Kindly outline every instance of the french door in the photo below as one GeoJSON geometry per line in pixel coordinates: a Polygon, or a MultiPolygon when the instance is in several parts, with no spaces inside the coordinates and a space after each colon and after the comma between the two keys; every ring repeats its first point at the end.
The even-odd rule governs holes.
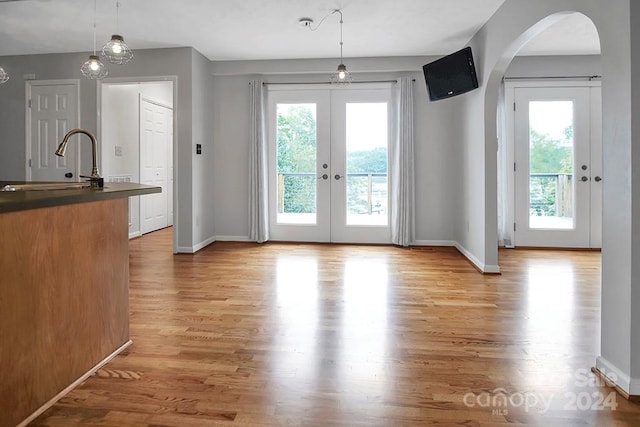
{"type": "Polygon", "coordinates": [[[268,94],[269,140],[269,199],[270,233],[273,240],[321,242],[390,243],[388,157],[390,136],[392,131],[391,90],[386,88],[338,89],[270,90],[268,94]]]}
{"type": "Polygon", "coordinates": [[[598,248],[601,244],[602,176],[600,87],[557,87],[531,88],[515,88],[515,242],[519,246],[598,248]]]}

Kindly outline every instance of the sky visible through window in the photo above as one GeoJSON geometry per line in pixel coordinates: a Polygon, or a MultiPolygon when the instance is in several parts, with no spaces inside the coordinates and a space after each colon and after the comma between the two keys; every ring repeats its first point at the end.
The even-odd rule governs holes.
{"type": "Polygon", "coordinates": [[[381,147],[387,147],[387,103],[349,103],[346,105],[347,125],[346,133],[347,147],[347,151],[366,151],[381,147]]]}
{"type": "Polygon", "coordinates": [[[573,125],[573,101],[531,101],[529,107],[529,114],[530,128],[541,134],[548,134],[552,139],[564,142],[566,138],[564,133],[566,128],[573,125]]]}

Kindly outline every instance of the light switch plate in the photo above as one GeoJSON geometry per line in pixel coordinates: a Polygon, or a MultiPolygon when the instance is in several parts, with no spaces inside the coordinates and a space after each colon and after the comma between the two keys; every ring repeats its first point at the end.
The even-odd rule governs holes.
{"type": "Polygon", "coordinates": [[[120,157],[123,155],[122,152],[122,147],[116,145],[115,148],[115,156],[120,157]]]}

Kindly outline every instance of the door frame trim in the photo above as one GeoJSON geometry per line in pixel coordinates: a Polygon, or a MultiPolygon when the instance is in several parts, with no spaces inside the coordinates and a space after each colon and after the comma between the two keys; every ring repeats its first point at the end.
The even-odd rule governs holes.
{"type": "MultiPolygon", "coordinates": [[[[179,177],[178,168],[178,122],[178,76],[174,75],[161,75],[157,76],[108,77],[97,81],[96,89],[97,93],[97,137],[100,142],[102,139],[102,98],[103,85],[110,85],[140,83],[165,82],[172,82],[173,86],[173,191],[173,239],[172,250],[174,254],[178,253],[178,246],[180,230],[179,223],[180,212],[178,200],[179,177]]],[[[102,154],[102,145],[100,144],[99,148],[102,154]]]]}
{"type": "MultiPolygon", "coordinates": [[[[388,166],[391,161],[390,157],[392,152],[392,140],[397,125],[394,117],[396,116],[395,95],[393,91],[393,82],[376,83],[364,84],[346,89],[329,83],[312,85],[306,84],[284,84],[270,83],[267,92],[266,119],[267,123],[268,145],[269,190],[268,192],[269,218],[271,230],[271,240],[278,241],[324,242],[339,243],[391,244],[391,213],[394,208],[391,204],[391,176],[388,169],[388,217],[386,226],[350,225],[345,224],[343,229],[385,229],[388,237],[384,239],[377,238],[360,241],[348,238],[340,239],[335,238],[335,218],[331,212],[333,201],[335,183],[333,179],[336,168],[332,144],[336,140],[334,124],[335,119],[334,94],[346,91],[367,93],[365,92],[385,91],[385,101],[375,101],[387,103],[388,141],[388,166]],[[329,224],[290,224],[301,231],[313,227],[324,226],[328,227],[326,238],[319,239],[308,236],[313,232],[305,232],[302,236],[282,238],[273,236],[273,230],[280,226],[277,221],[272,199],[275,193],[274,183],[272,175],[273,169],[277,163],[276,156],[277,137],[276,127],[271,119],[275,115],[281,93],[293,103],[295,98],[306,99],[313,94],[321,94],[327,97],[328,119],[328,151],[331,176],[329,186],[329,224]]],[[[318,165],[317,174],[322,173],[318,165]]],[[[282,224],[283,229],[289,224],[282,224]]],[[[321,113],[319,109],[318,118],[321,113]]]]}
{"type": "MultiPolygon", "coordinates": [[[[601,87],[601,80],[565,80],[567,79],[557,80],[544,79],[542,80],[533,79],[524,81],[504,81],[505,115],[505,144],[507,164],[504,167],[511,171],[507,175],[507,182],[506,182],[508,198],[505,202],[509,205],[507,210],[508,214],[506,220],[507,224],[515,224],[515,200],[516,196],[515,179],[516,172],[513,168],[515,161],[515,112],[513,106],[515,102],[515,89],[520,88],[563,88],[584,87],[588,88],[601,87]]],[[[591,129],[592,121],[590,121],[590,135],[593,136],[593,130],[591,129]]],[[[514,234],[513,247],[517,247],[514,234]]]]}
{"type": "MultiPolygon", "coordinates": [[[[32,107],[28,106],[32,95],[32,87],[38,86],[72,85],[75,89],[77,111],[76,112],[77,125],[80,127],[81,120],[80,89],[80,79],[55,79],[53,80],[29,80],[25,81],[25,165],[25,177],[28,182],[32,179],[32,170],[29,162],[32,158],[31,143],[31,133],[32,107]]],[[[75,144],[74,150],[76,155],[75,174],[78,177],[80,168],[80,159],[81,153],[79,144],[75,144]]]]}

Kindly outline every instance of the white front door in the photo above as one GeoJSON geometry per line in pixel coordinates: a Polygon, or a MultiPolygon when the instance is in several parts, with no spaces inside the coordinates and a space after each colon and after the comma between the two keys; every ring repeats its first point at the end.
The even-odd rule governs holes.
{"type": "Polygon", "coordinates": [[[602,178],[599,103],[599,87],[553,87],[549,88],[516,88],[514,92],[515,106],[515,244],[519,246],[564,247],[576,247],[580,248],[601,247],[601,184],[602,178]]]}
{"type": "Polygon", "coordinates": [[[147,233],[171,225],[170,216],[172,220],[172,201],[169,197],[169,175],[172,145],[171,125],[174,112],[169,108],[141,98],[140,103],[140,183],[162,187],[161,193],[140,197],[140,211],[141,233],[147,233]]]}
{"type": "Polygon", "coordinates": [[[336,90],[321,89],[313,90],[271,90],[268,95],[269,139],[269,188],[270,232],[273,240],[325,242],[390,243],[388,204],[388,149],[390,129],[390,89],[340,89],[336,90]]]}
{"type": "MultiPolygon", "coordinates": [[[[27,88],[28,118],[26,151],[27,155],[26,176],[28,180],[41,181],[78,181],[78,168],[79,138],[86,136],[77,135],[72,138],[64,157],[55,156],[55,151],[66,133],[70,130],[78,127],[79,119],[78,109],[79,99],[78,80],[69,81],[28,81],[27,88]]],[[[90,168],[84,172],[90,173],[90,168]]]]}

